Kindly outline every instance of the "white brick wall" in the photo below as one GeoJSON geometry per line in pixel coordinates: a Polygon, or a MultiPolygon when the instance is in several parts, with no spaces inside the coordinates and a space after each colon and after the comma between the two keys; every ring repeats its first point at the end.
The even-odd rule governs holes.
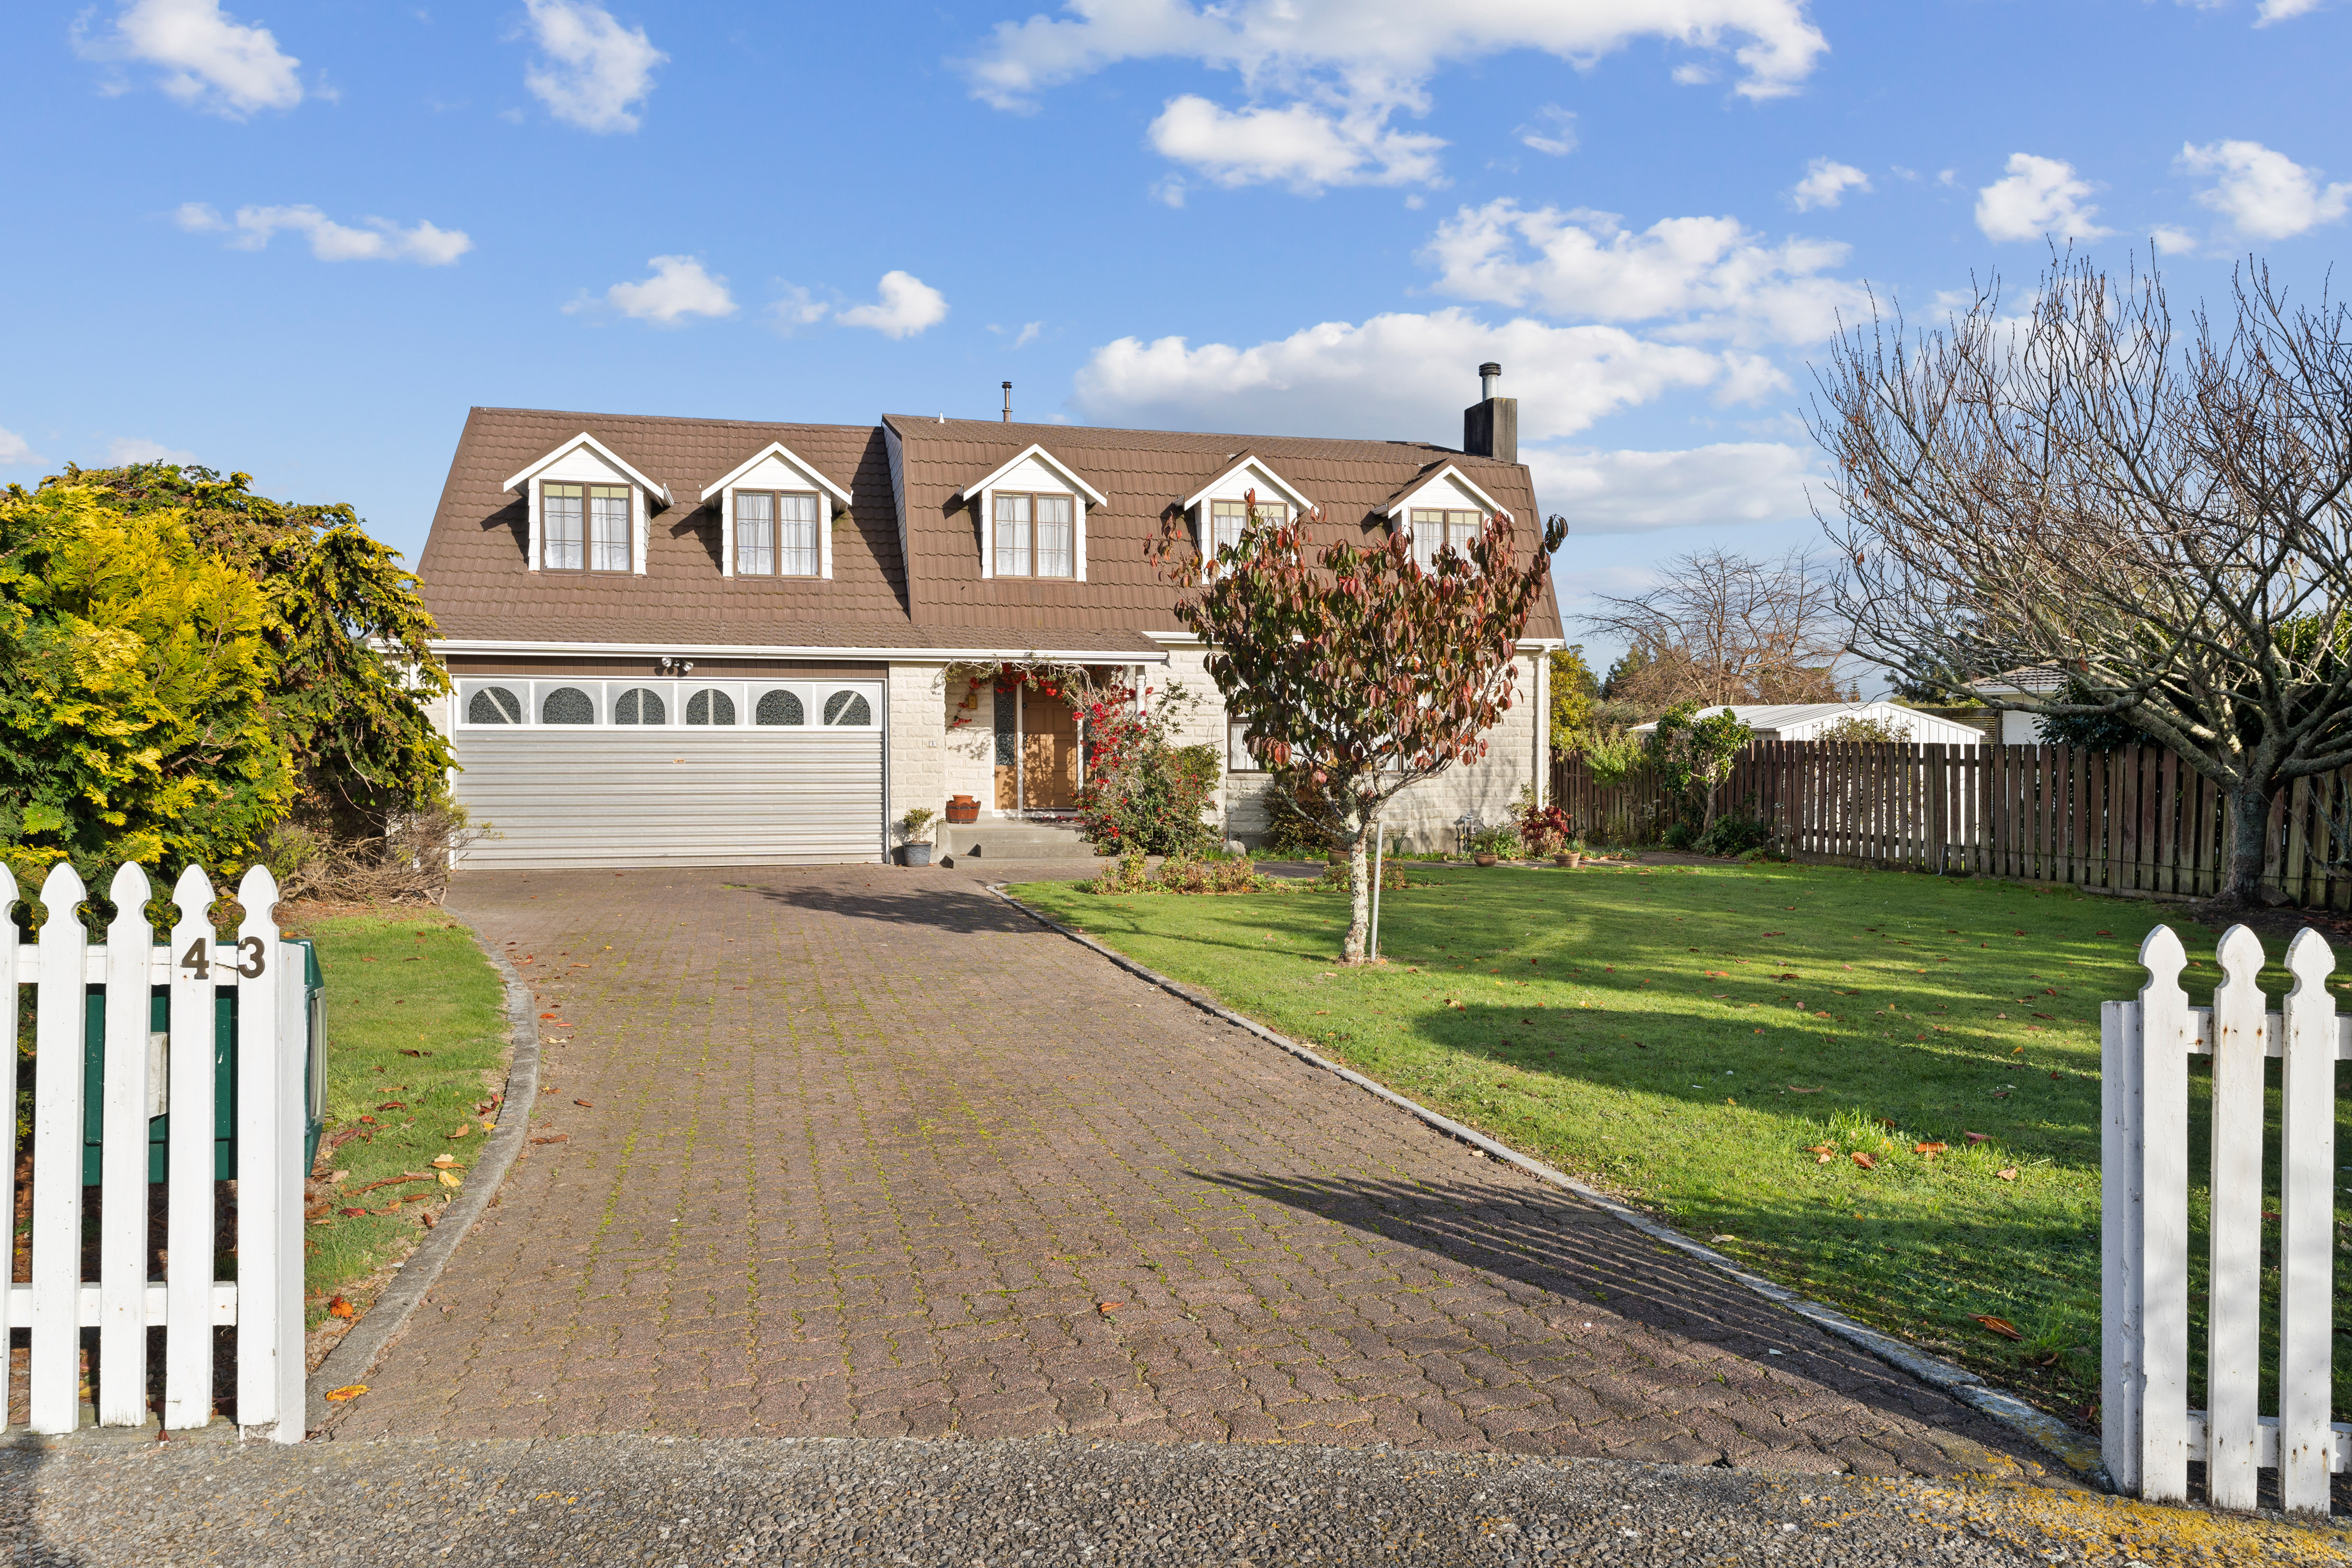
{"type": "Polygon", "coordinates": [[[945,732],[942,798],[966,793],[980,802],[983,818],[992,813],[995,803],[994,760],[994,702],[992,681],[984,677],[976,680],[961,677],[947,682],[943,695],[944,724],[952,725],[960,719],[966,721],[962,726],[945,732]],[[966,711],[958,707],[976,686],[979,691],[976,704],[966,711]]]}
{"type": "Polygon", "coordinates": [[[940,814],[944,806],[947,752],[943,726],[946,685],[943,664],[891,663],[887,670],[888,757],[887,807],[895,843],[898,823],[908,810],[921,805],[940,814]]]}

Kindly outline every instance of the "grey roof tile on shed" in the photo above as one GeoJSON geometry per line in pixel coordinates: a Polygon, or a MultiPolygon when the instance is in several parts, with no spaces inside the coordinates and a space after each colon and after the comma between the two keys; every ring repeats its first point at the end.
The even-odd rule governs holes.
{"type": "MultiPolygon", "coordinates": [[[[417,571],[443,637],[450,640],[849,647],[1153,648],[1144,631],[1175,632],[1175,589],[1157,577],[1144,552],[1165,516],[1246,451],[1255,453],[1322,506],[1328,535],[1370,539],[1381,526],[1376,511],[1417,474],[1450,460],[1512,512],[1531,548],[1540,527],[1527,469],[1423,443],[1236,436],[887,416],[902,445],[911,563],[904,560],[883,427],[777,423],[478,407],[469,413],[417,571]],[[583,431],[672,492],[674,504],[652,515],[646,573],[640,575],[528,571],[526,501],[503,481],[583,431]],[[834,579],[727,577],[720,573],[718,502],[700,502],[702,489],[774,441],[855,495],[851,510],[834,524],[834,579]],[[1087,582],[980,577],[977,509],[957,493],[1034,443],[1044,446],[1109,499],[1087,513],[1087,582]]],[[[1559,637],[1557,605],[1548,588],[1527,631],[1534,637],[1559,637]]]]}

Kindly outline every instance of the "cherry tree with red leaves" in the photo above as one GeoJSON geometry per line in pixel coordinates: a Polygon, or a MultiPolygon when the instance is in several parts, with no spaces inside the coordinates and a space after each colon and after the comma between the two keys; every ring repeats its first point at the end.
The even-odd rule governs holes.
{"type": "Polygon", "coordinates": [[[1421,566],[1401,532],[1370,548],[1339,541],[1312,554],[1307,535],[1321,513],[1262,520],[1251,492],[1242,536],[1204,562],[1172,513],[1150,550],[1162,576],[1188,590],[1174,606],[1179,621],[1213,648],[1205,662],[1253,758],[1307,782],[1302,800],[1350,863],[1351,913],[1341,961],[1363,963],[1370,916],[1369,848],[1386,803],[1411,785],[1486,754],[1487,735],[1513,702],[1516,646],[1546,581],[1549,556],[1566,534],[1563,519],[1550,519],[1539,548],[1523,563],[1515,557],[1512,517],[1499,510],[1465,549],[1438,552],[1433,570],[1421,566]]]}

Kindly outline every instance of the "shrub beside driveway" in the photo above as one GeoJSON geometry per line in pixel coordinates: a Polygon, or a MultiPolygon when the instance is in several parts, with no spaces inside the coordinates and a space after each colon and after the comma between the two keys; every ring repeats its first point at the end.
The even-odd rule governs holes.
{"type": "MultiPolygon", "coordinates": [[[[1013,889],[1036,907],[1488,1134],[1652,1207],[1755,1268],[2086,1420],[2097,1394],[2099,1265],[2099,1002],[2132,995],[2145,978],[2133,958],[2148,925],[2168,917],[2195,953],[2213,941],[2172,909],[1996,882],[1819,868],[1675,866],[1595,872],[1416,869],[1428,885],[1383,896],[1381,968],[1350,971],[1335,964],[1345,896],[1099,897],[1045,883],[1013,889]],[[2013,1327],[2015,1341],[1978,1321],[1982,1315],[2013,1327]]],[[[2202,1005],[2215,974],[2209,958],[2187,982],[2202,1005]]],[[[2352,1368],[2337,1368],[2339,1419],[2352,1368]]]]}

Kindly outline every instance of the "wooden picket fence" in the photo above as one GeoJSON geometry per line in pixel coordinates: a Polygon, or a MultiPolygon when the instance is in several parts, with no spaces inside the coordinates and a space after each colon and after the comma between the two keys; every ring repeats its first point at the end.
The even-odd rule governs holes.
{"type": "MultiPolygon", "coordinates": [[[[1866,866],[2072,884],[2115,893],[2203,897],[2219,892],[2226,868],[2228,811],[2219,791],[2163,748],[2134,746],[2106,752],[2059,746],[1958,746],[1759,741],[1741,753],[1717,797],[1720,810],[1754,814],[1769,826],[1775,848],[1799,858],[1866,866]]],[[[2328,824],[2352,822],[2352,771],[2296,782],[2273,809],[2266,832],[2265,886],[2303,908],[2352,909],[2352,843],[2339,844],[2328,824]]],[[[1664,790],[1645,775],[1611,789],[1599,785],[1581,757],[1554,763],[1551,795],[1588,837],[1623,843],[1652,842],[1674,815],[1664,790]]]]}
{"type": "Polygon", "coordinates": [[[2352,1020],[2339,1019],[2326,986],[2335,956],[2318,933],[2305,927],[2289,943],[2285,963],[2294,982],[2279,1012],[2267,1012],[2257,981],[2264,961],[2261,942],[2242,925],[2225,932],[2216,951],[2221,976],[2210,1008],[2191,1008],[2178,981],[2188,957],[2170,928],[2153,929],[2139,950],[2150,979],[2137,999],[2103,1005],[2103,1458],[2118,1488],[2153,1500],[2184,1500],[2190,1461],[2206,1463],[2208,1500],[2215,1508],[2253,1509],[2261,1468],[2278,1468],[2282,1507],[2322,1515],[2330,1510],[2330,1473],[2352,1468],[2352,1426],[2331,1425],[2336,1063],[2352,1055],[2352,1020]],[[2211,1056],[2207,1410],[2189,1409],[2189,1056],[2211,1056]],[[2279,1415],[2260,1416],[2266,1058],[2278,1058],[2281,1128],[2277,1320],[2279,1415]]]}
{"type": "MultiPolygon", "coordinates": [[[[149,1417],[149,1330],[163,1328],[161,1425],[169,1430],[204,1427],[215,1414],[215,1327],[235,1325],[236,1421],[247,1434],[297,1443],[304,1436],[303,1234],[306,1027],[303,950],[282,941],[273,920],[278,888],[266,868],[248,870],[236,894],[246,913],[235,943],[217,942],[210,917],[215,889],[202,869],[189,868],[171,894],[177,916],[163,946],[144,917],[152,886],[138,866],[122,865],[106,892],[117,910],[102,944],[92,944],[76,911],[89,891],[70,868],[53,867],[39,891],[47,916],[28,945],[12,920],[0,920],[0,972],[12,975],[11,1019],[27,984],[37,992],[31,1138],[29,1269],[20,1255],[5,1294],[6,1327],[29,1329],[28,1425],[37,1434],[69,1433],[79,1425],[84,1331],[95,1330],[95,1419],[104,1426],[139,1426],[149,1417]],[[86,1053],[94,1040],[102,1051],[96,1187],[100,1194],[95,1279],[85,1262],[86,1053]],[[215,1168],[217,1014],[233,1014],[235,1169],[215,1168]],[[236,1177],[235,1279],[215,1278],[217,1180],[236,1177]],[[158,1261],[150,1226],[160,1176],[167,1246],[158,1261]]],[[[0,1103],[18,1103],[17,1050],[0,1051],[0,1103]]],[[[13,876],[0,867],[0,916],[20,899],[13,876]]],[[[0,1364],[0,1413],[15,1405],[14,1372],[0,1364]]],[[[8,1117],[8,1171],[19,1170],[16,1114],[8,1117]]]]}

